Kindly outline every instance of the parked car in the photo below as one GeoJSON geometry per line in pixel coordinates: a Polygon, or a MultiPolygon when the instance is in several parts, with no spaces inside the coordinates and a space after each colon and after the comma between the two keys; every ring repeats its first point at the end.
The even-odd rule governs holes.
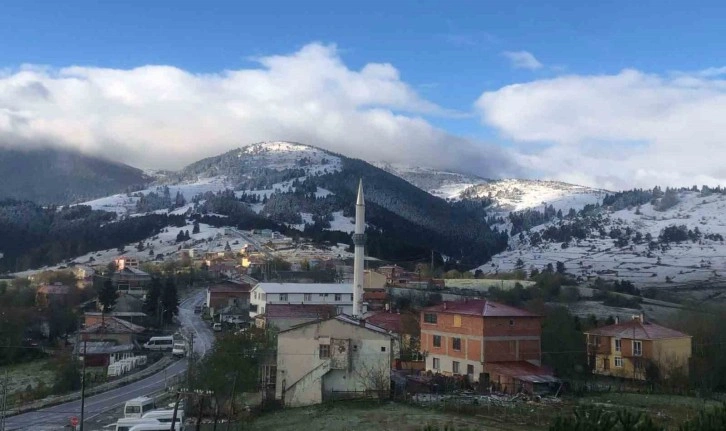
{"type": "Polygon", "coordinates": [[[187,352],[186,342],[182,341],[175,341],[173,347],[172,351],[172,355],[178,357],[182,357],[186,356],[187,352]]]}
{"type": "Polygon", "coordinates": [[[202,311],[202,306],[200,305],[198,305],[194,307],[194,313],[196,314],[200,314],[202,311]]]}
{"type": "Polygon", "coordinates": [[[214,323],[212,329],[217,332],[218,332],[222,331],[222,327],[221,323],[214,323]]]}

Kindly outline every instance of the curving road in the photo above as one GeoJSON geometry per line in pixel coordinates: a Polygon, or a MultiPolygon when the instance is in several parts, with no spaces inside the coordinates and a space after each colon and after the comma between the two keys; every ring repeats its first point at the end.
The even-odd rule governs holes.
{"type": "MultiPolygon", "coordinates": [[[[99,394],[87,397],[85,403],[85,423],[100,415],[120,406],[130,399],[155,393],[164,389],[167,379],[186,372],[187,366],[187,360],[183,359],[175,362],[160,372],[130,384],[99,394]]],[[[5,431],[26,430],[38,431],[63,430],[73,416],[80,417],[81,402],[78,400],[10,417],[6,419],[5,431]]],[[[211,347],[214,339],[213,333],[199,315],[194,314],[193,310],[194,306],[202,303],[204,299],[204,292],[199,292],[181,302],[179,309],[179,318],[183,328],[189,333],[194,333],[194,351],[202,357],[211,347]]]]}

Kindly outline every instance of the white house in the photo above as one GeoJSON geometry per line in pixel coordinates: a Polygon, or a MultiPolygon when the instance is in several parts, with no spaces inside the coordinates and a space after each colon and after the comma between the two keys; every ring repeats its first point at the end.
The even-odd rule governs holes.
{"type": "Polygon", "coordinates": [[[335,305],[338,314],[343,313],[348,314],[353,312],[353,290],[351,284],[317,283],[259,283],[250,291],[250,317],[254,318],[259,314],[265,313],[266,304],[328,304],[335,305]]]}
{"type": "Polygon", "coordinates": [[[391,362],[394,336],[384,329],[361,320],[344,315],[340,315],[326,320],[312,322],[281,331],[278,335],[277,360],[276,398],[282,401],[285,406],[293,407],[320,403],[330,399],[360,397],[375,395],[387,395],[390,388],[391,362]]]}

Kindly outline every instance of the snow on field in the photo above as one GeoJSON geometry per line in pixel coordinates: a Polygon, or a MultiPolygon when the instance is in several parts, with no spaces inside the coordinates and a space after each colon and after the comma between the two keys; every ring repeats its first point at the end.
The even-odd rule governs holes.
{"type": "Polygon", "coordinates": [[[342,162],[339,157],[334,156],[318,148],[297,143],[278,141],[280,142],[265,142],[253,144],[241,148],[238,157],[252,158],[256,164],[275,170],[298,169],[303,169],[307,175],[320,175],[326,172],[336,172],[342,170],[342,162]]]}
{"type": "MultiPolygon", "coordinates": [[[[674,288],[698,285],[702,287],[726,285],[726,246],[724,242],[702,238],[696,242],[670,243],[666,250],[650,250],[646,240],[637,245],[630,241],[625,247],[618,247],[615,240],[608,236],[602,237],[593,231],[591,236],[583,240],[574,240],[564,250],[561,243],[548,243],[534,247],[530,246],[527,238],[521,243],[516,236],[510,240],[510,250],[497,255],[488,263],[480,267],[486,274],[513,270],[520,258],[526,270],[533,266],[540,269],[549,263],[564,262],[568,272],[584,279],[597,277],[629,280],[642,287],[670,285],[674,288]]],[[[614,228],[625,230],[629,228],[644,235],[649,234],[656,240],[664,228],[673,225],[684,225],[690,230],[697,228],[703,234],[720,234],[726,237],[726,219],[722,216],[726,211],[726,196],[718,195],[702,197],[696,192],[680,192],[680,204],[663,212],[657,211],[649,203],[640,207],[605,213],[603,227],[608,234],[614,228]]],[[[539,226],[530,232],[543,230],[546,226],[539,226]]]]}
{"type": "Polygon", "coordinates": [[[343,211],[333,212],[333,219],[330,223],[331,227],[325,230],[338,231],[350,233],[354,232],[355,228],[355,223],[353,218],[343,216],[343,211]]]}

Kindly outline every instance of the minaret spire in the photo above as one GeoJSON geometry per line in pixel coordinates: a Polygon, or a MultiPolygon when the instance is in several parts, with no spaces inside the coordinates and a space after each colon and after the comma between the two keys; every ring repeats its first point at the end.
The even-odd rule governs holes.
{"type": "Polygon", "coordinates": [[[353,315],[360,318],[363,314],[363,295],[364,273],[364,257],[365,235],[365,204],[363,194],[363,190],[362,179],[360,179],[358,189],[356,204],[356,210],[355,231],[353,236],[353,240],[355,248],[354,260],[353,283],[353,315]]]}

